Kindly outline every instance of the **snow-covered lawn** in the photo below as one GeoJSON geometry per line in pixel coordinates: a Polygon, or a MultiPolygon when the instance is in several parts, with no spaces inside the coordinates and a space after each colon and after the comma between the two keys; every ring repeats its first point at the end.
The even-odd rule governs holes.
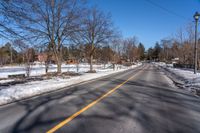
{"type": "MultiPolygon", "coordinates": [[[[20,66],[8,66],[0,67],[0,78],[7,78],[8,76],[9,75],[14,74],[12,75],[19,74],[26,74],[25,67],[26,66],[22,65],[20,66]]],[[[62,64],[62,72],[67,72],[69,71],[83,73],[81,72],[85,72],[89,70],[89,64],[79,64],[79,68],[77,72],[77,66],[75,65],[70,65],[62,64]]],[[[43,65],[34,65],[32,66],[31,67],[30,76],[37,76],[45,74],[45,66],[43,65]]],[[[100,69],[104,69],[104,67],[106,68],[112,65],[110,64],[106,64],[105,66],[103,65],[96,65],[92,66],[95,67],[93,68],[98,70],[100,69]]],[[[49,66],[49,72],[56,72],[57,66],[53,64],[49,66]]]]}
{"type": "Polygon", "coordinates": [[[159,66],[165,69],[165,71],[170,78],[175,82],[181,85],[182,88],[183,86],[183,88],[193,92],[194,91],[198,90],[199,92],[200,88],[200,73],[194,74],[192,70],[190,69],[182,69],[170,67],[172,66],[164,63],[155,63],[155,65],[159,66]]]}
{"type": "MultiPolygon", "coordinates": [[[[59,77],[55,77],[51,79],[39,81],[32,81],[24,84],[20,84],[9,86],[0,86],[0,105],[6,104],[14,101],[30,97],[41,94],[43,93],[52,91],[75,84],[90,80],[94,79],[111,74],[118,72],[124,71],[128,69],[134,68],[141,65],[142,64],[138,64],[130,67],[122,67],[121,69],[115,70],[109,68],[105,69],[102,69],[102,67],[97,68],[96,66],[97,73],[82,73],[82,75],[78,76],[69,77],[63,78],[59,77]]],[[[88,72],[88,68],[84,70],[88,72]]]]}

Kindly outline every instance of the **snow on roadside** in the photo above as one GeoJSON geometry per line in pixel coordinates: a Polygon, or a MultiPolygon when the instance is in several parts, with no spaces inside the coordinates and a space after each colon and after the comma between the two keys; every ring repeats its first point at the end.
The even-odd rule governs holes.
{"type": "Polygon", "coordinates": [[[191,92],[195,91],[196,94],[196,90],[200,91],[200,73],[194,74],[192,70],[191,72],[191,69],[184,69],[174,68],[167,64],[163,63],[154,63],[155,65],[160,67],[164,69],[168,76],[175,82],[185,89],[191,91],[191,92]]]}
{"type": "Polygon", "coordinates": [[[3,80],[0,80],[0,84],[6,83],[14,81],[14,79],[7,79],[3,80]]]}
{"type": "Polygon", "coordinates": [[[38,81],[32,81],[24,84],[20,84],[11,86],[4,87],[6,86],[0,86],[0,105],[6,104],[14,101],[30,97],[41,94],[43,93],[52,91],[75,84],[90,80],[94,79],[111,74],[118,72],[124,71],[128,69],[134,68],[141,65],[142,64],[138,64],[127,68],[122,67],[124,68],[118,70],[108,69],[97,69],[97,73],[84,73],[83,75],[66,78],[60,78],[58,77],[46,80],[38,81]]]}

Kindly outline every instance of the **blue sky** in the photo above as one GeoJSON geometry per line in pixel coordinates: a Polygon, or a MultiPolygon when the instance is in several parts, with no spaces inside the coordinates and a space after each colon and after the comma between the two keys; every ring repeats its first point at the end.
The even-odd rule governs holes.
{"type": "Polygon", "coordinates": [[[122,31],[122,35],[125,37],[137,36],[140,42],[144,44],[146,48],[148,48],[154,45],[156,41],[160,41],[161,39],[173,36],[176,31],[182,27],[184,27],[189,23],[193,21],[193,16],[196,11],[200,11],[200,0],[89,0],[90,3],[95,5],[99,8],[105,12],[110,12],[115,25],[122,31]],[[165,8],[165,9],[158,8],[158,6],[165,8]],[[170,10],[169,12],[164,9],[170,10]],[[153,1],[154,5],[151,3],[153,1]]]}
{"type": "MultiPolygon", "coordinates": [[[[147,49],[148,47],[154,46],[155,42],[160,40],[164,38],[171,37],[176,33],[176,31],[182,27],[184,27],[189,23],[193,22],[193,16],[196,11],[200,11],[200,0],[88,0],[89,4],[96,6],[105,12],[108,12],[112,14],[112,18],[116,27],[122,32],[123,37],[128,37],[137,36],[139,41],[143,43],[147,49]],[[165,10],[165,9],[171,11],[169,12],[165,10]],[[153,1],[154,5],[151,3],[153,1]],[[164,8],[162,10],[160,7],[164,8]]],[[[7,41],[1,38],[0,40],[0,44],[3,44],[7,41]]]]}

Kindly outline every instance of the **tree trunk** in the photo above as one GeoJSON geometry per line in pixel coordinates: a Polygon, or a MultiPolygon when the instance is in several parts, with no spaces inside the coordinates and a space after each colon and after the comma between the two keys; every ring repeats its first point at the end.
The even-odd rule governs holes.
{"type": "Polygon", "coordinates": [[[46,75],[48,73],[49,65],[47,61],[45,64],[45,69],[46,75]]]}
{"type": "Polygon", "coordinates": [[[113,63],[113,70],[115,70],[115,63],[113,63]]]}
{"type": "Polygon", "coordinates": [[[76,65],[77,73],[79,72],[79,60],[76,65]]]}
{"type": "Polygon", "coordinates": [[[61,56],[58,56],[57,65],[57,72],[59,75],[62,71],[61,72],[61,67],[62,63],[61,56]]]}
{"type": "Polygon", "coordinates": [[[93,70],[93,55],[91,53],[90,58],[90,72],[94,71],[93,70]]]}

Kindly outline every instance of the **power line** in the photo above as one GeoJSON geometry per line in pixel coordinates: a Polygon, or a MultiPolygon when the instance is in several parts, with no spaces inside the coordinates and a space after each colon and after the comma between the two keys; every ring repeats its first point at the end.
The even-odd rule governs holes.
{"type": "Polygon", "coordinates": [[[177,13],[166,8],[150,0],[144,0],[154,6],[159,8],[164,11],[168,13],[178,17],[182,19],[188,20],[189,19],[179,14],[177,14],[177,13]]]}

